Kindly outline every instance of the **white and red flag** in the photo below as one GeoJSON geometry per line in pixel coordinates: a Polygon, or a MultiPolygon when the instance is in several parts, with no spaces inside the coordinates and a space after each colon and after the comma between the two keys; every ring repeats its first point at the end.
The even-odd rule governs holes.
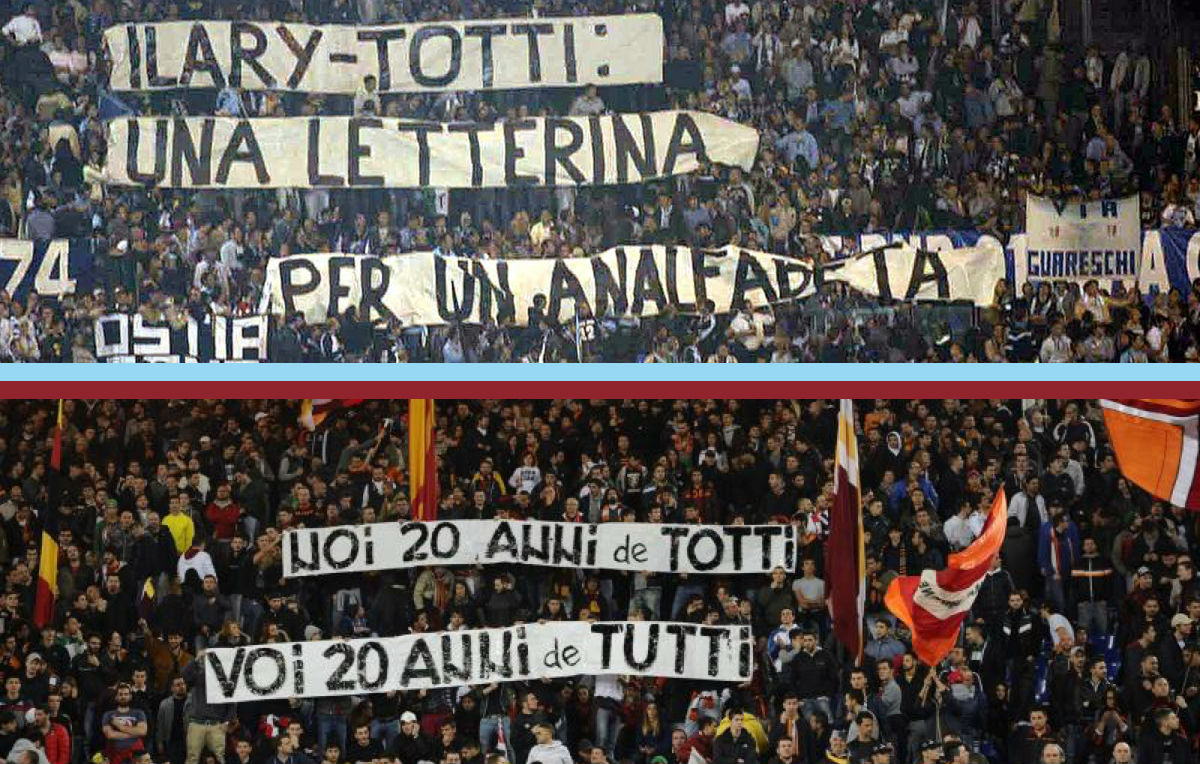
{"type": "Polygon", "coordinates": [[[1181,507],[1200,510],[1200,482],[1197,478],[1197,465],[1200,460],[1200,400],[1164,399],[1100,400],[1110,441],[1122,473],[1131,481],[1156,497],[1181,507]]]}
{"type": "Polygon", "coordinates": [[[975,600],[984,579],[1000,550],[1005,536],[1007,521],[1007,501],[1003,490],[998,490],[981,535],[968,547],[950,555],[946,568],[939,570],[925,569],[920,576],[902,576],[893,580],[886,594],[885,603],[889,610],[909,627],[915,652],[925,664],[936,666],[954,646],[962,623],[975,600]]]}

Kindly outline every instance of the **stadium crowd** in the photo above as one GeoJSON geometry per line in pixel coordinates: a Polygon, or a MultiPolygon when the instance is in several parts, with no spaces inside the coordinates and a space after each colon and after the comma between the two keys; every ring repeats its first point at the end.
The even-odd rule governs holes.
{"type": "Polygon", "coordinates": [[[830,634],[824,578],[837,408],[824,401],[438,401],[439,519],[502,518],[600,522],[792,523],[802,536],[799,569],[760,575],[700,576],[506,566],[431,568],[284,579],[279,545],[285,528],[402,521],[408,518],[405,401],[369,401],[333,414],[306,438],[298,431],[296,401],[67,401],[60,471],[51,468],[53,401],[10,401],[0,404],[0,559],[5,575],[0,612],[0,758],[15,764],[149,764],[908,764],[1078,764],[1193,763],[1200,735],[1200,589],[1194,568],[1195,519],[1132,488],[1116,467],[1095,401],[861,401],[857,407],[867,560],[866,646],[859,662],[830,634]],[[753,680],[743,685],[595,676],[346,697],[210,705],[196,658],[205,648],[342,637],[384,636],[540,621],[628,618],[750,625],[756,642],[753,680]],[[909,635],[881,603],[892,578],[944,565],[948,554],[972,543],[997,490],[1009,497],[1002,559],[984,581],[957,647],[933,670],[915,661],[909,635]],[[57,608],[41,629],[31,622],[42,528],[52,529],[60,547],[57,608]]]}
{"type": "MultiPolygon", "coordinates": [[[[260,300],[267,258],[322,251],[381,254],[425,250],[479,257],[561,257],[628,243],[736,244],[822,262],[828,257],[815,235],[969,228],[1001,237],[1023,229],[1025,193],[1096,198],[1139,192],[1144,227],[1193,227],[1200,212],[1199,123],[1161,101],[1163,78],[1142,44],[1107,51],[1066,45],[1057,2],[1026,0],[990,3],[920,0],[757,2],[742,0],[655,0],[636,7],[661,13],[666,29],[666,86],[382,95],[366,86],[353,97],[207,90],[112,93],[106,87],[102,29],[120,21],[216,18],[362,23],[540,14],[620,13],[636,6],[604,0],[509,2],[154,0],[7,0],[0,99],[0,235],[94,238],[102,271],[94,294],[13,302],[0,295],[0,360],[91,361],[93,316],[108,311],[140,312],[154,322],[253,312],[260,300]],[[186,191],[103,187],[104,120],[126,114],[217,114],[264,116],[355,113],[483,122],[541,113],[587,114],[684,106],[713,112],[760,129],[763,142],[753,171],[710,166],[693,175],[642,186],[571,189],[186,191]]],[[[619,320],[603,316],[555,325],[468,327],[371,327],[350,314],[319,328],[278,316],[273,361],[821,361],[825,360],[1176,361],[1196,359],[1200,304],[1195,293],[1150,295],[1097,285],[998,284],[995,305],[961,326],[885,325],[856,317],[855,304],[879,305],[831,286],[805,302],[733,315],[619,320]],[[812,307],[841,317],[818,328],[812,307]]]]}

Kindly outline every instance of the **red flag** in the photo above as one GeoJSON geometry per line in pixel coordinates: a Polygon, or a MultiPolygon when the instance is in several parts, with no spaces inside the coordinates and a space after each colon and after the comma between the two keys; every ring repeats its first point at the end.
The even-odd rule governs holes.
{"type": "Polygon", "coordinates": [[[1197,463],[1200,458],[1200,401],[1172,399],[1130,399],[1126,400],[1101,400],[1106,428],[1121,471],[1130,480],[1153,495],[1175,505],[1192,509],[1200,509],[1200,480],[1196,479],[1197,463]]]}
{"type": "Polygon", "coordinates": [[[860,658],[864,646],[863,628],[866,588],[865,557],[857,442],[854,425],[852,400],[843,399],[840,404],[838,434],[835,462],[835,495],[831,513],[827,553],[828,582],[830,590],[828,602],[835,634],[853,657],[860,658]]]}
{"type": "Polygon", "coordinates": [[[434,421],[434,401],[430,399],[412,399],[409,403],[409,420],[408,424],[409,452],[408,468],[412,519],[420,521],[432,521],[437,519],[439,498],[436,464],[434,421]]]}
{"type": "Polygon", "coordinates": [[[915,652],[922,661],[933,667],[953,648],[961,626],[981,587],[983,580],[1000,551],[1005,536],[1007,521],[1007,502],[1003,490],[998,490],[981,535],[967,548],[950,555],[946,568],[938,571],[927,569],[919,576],[905,576],[894,579],[888,589],[884,602],[889,610],[910,628],[915,652]]]}
{"type": "Polygon", "coordinates": [[[57,470],[61,470],[62,452],[62,436],[64,425],[64,402],[61,398],[58,403],[58,410],[53,440],[52,450],[50,458],[50,466],[57,470]]]}

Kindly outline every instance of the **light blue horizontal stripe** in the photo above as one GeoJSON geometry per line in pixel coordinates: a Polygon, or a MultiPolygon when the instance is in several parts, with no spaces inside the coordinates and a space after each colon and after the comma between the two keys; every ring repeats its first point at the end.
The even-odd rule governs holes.
{"type": "Polygon", "coordinates": [[[635,381],[658,382],[814,382],[818,381],[1001,382],[1200,382],[1200,364],[691,364],[217,364],[8,364],[0,366],[0,381],[140,382],[205,381],[233,383],[316,381],[323,382],[440,381],[555,382],[635,381]]]}

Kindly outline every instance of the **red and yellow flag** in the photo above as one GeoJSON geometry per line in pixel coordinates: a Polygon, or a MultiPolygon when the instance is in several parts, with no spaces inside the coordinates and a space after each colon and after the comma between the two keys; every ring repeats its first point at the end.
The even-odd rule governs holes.
{"type": "Polygon", "coordinates": [[[59,549],[57,542],[48,530],[43,530],[42,534],[39,561],[38,577],[33,618],[35,624],[39,629],[54,622],[55,603],[58,591],[57,580],[59,549]]]}
{"type": "Polygon", "coordinates": [[[409,404],[409,420],[408,424],[409,452],[408,468],[412,519],[420,521],[431,521],[437,519],[439,497],[436,465],[434,399],[410,399],[409,404]]]}
{"type": "Polygon", "coordinates": [[[1126,400],[1101,400],[1106,428],[1121,472],[1131,481],[1155,496],[1177,506],[1200,510],[1200,480],[1196,480],[1197,464],[1200,458],[1200,401],[1173,399],[1130,399],[1126,400]]]}
{"type": "Polygon", "coordinates": [[[62,438],[64,426],[64,401],[60,398],[58,405],[56,423],[53,438],[52,452],[50,458],[50,466],[57,470],[61,470],[62,452],[62,438]]]}
{"type": "Polygon", "coordinates": [[[835,462],[835,496],[830,518],[827,559],[830,594],[828,602],[835,634],[851,656],[860,657],[864,646],[863,627],[866,592],[865,556],[857,441],[854,425],[852,400],[843,399],[840,404],[835,462]]]}
{"type": "Polygon", "coordinates": [[[1007,521],[1007,500],[1002,488],[997,493],[981,534],[968,548],[950,555],[945,569],[937,571],[927,569],[919,576],[905,576],[894,579],[888,589],[884,602],[889,610],[910,628],[915,653],[925,664],[936,666],[955,644],[961,625],[979,592],[982,582],[1000,551],[1005,536],[1007,521]]]}

